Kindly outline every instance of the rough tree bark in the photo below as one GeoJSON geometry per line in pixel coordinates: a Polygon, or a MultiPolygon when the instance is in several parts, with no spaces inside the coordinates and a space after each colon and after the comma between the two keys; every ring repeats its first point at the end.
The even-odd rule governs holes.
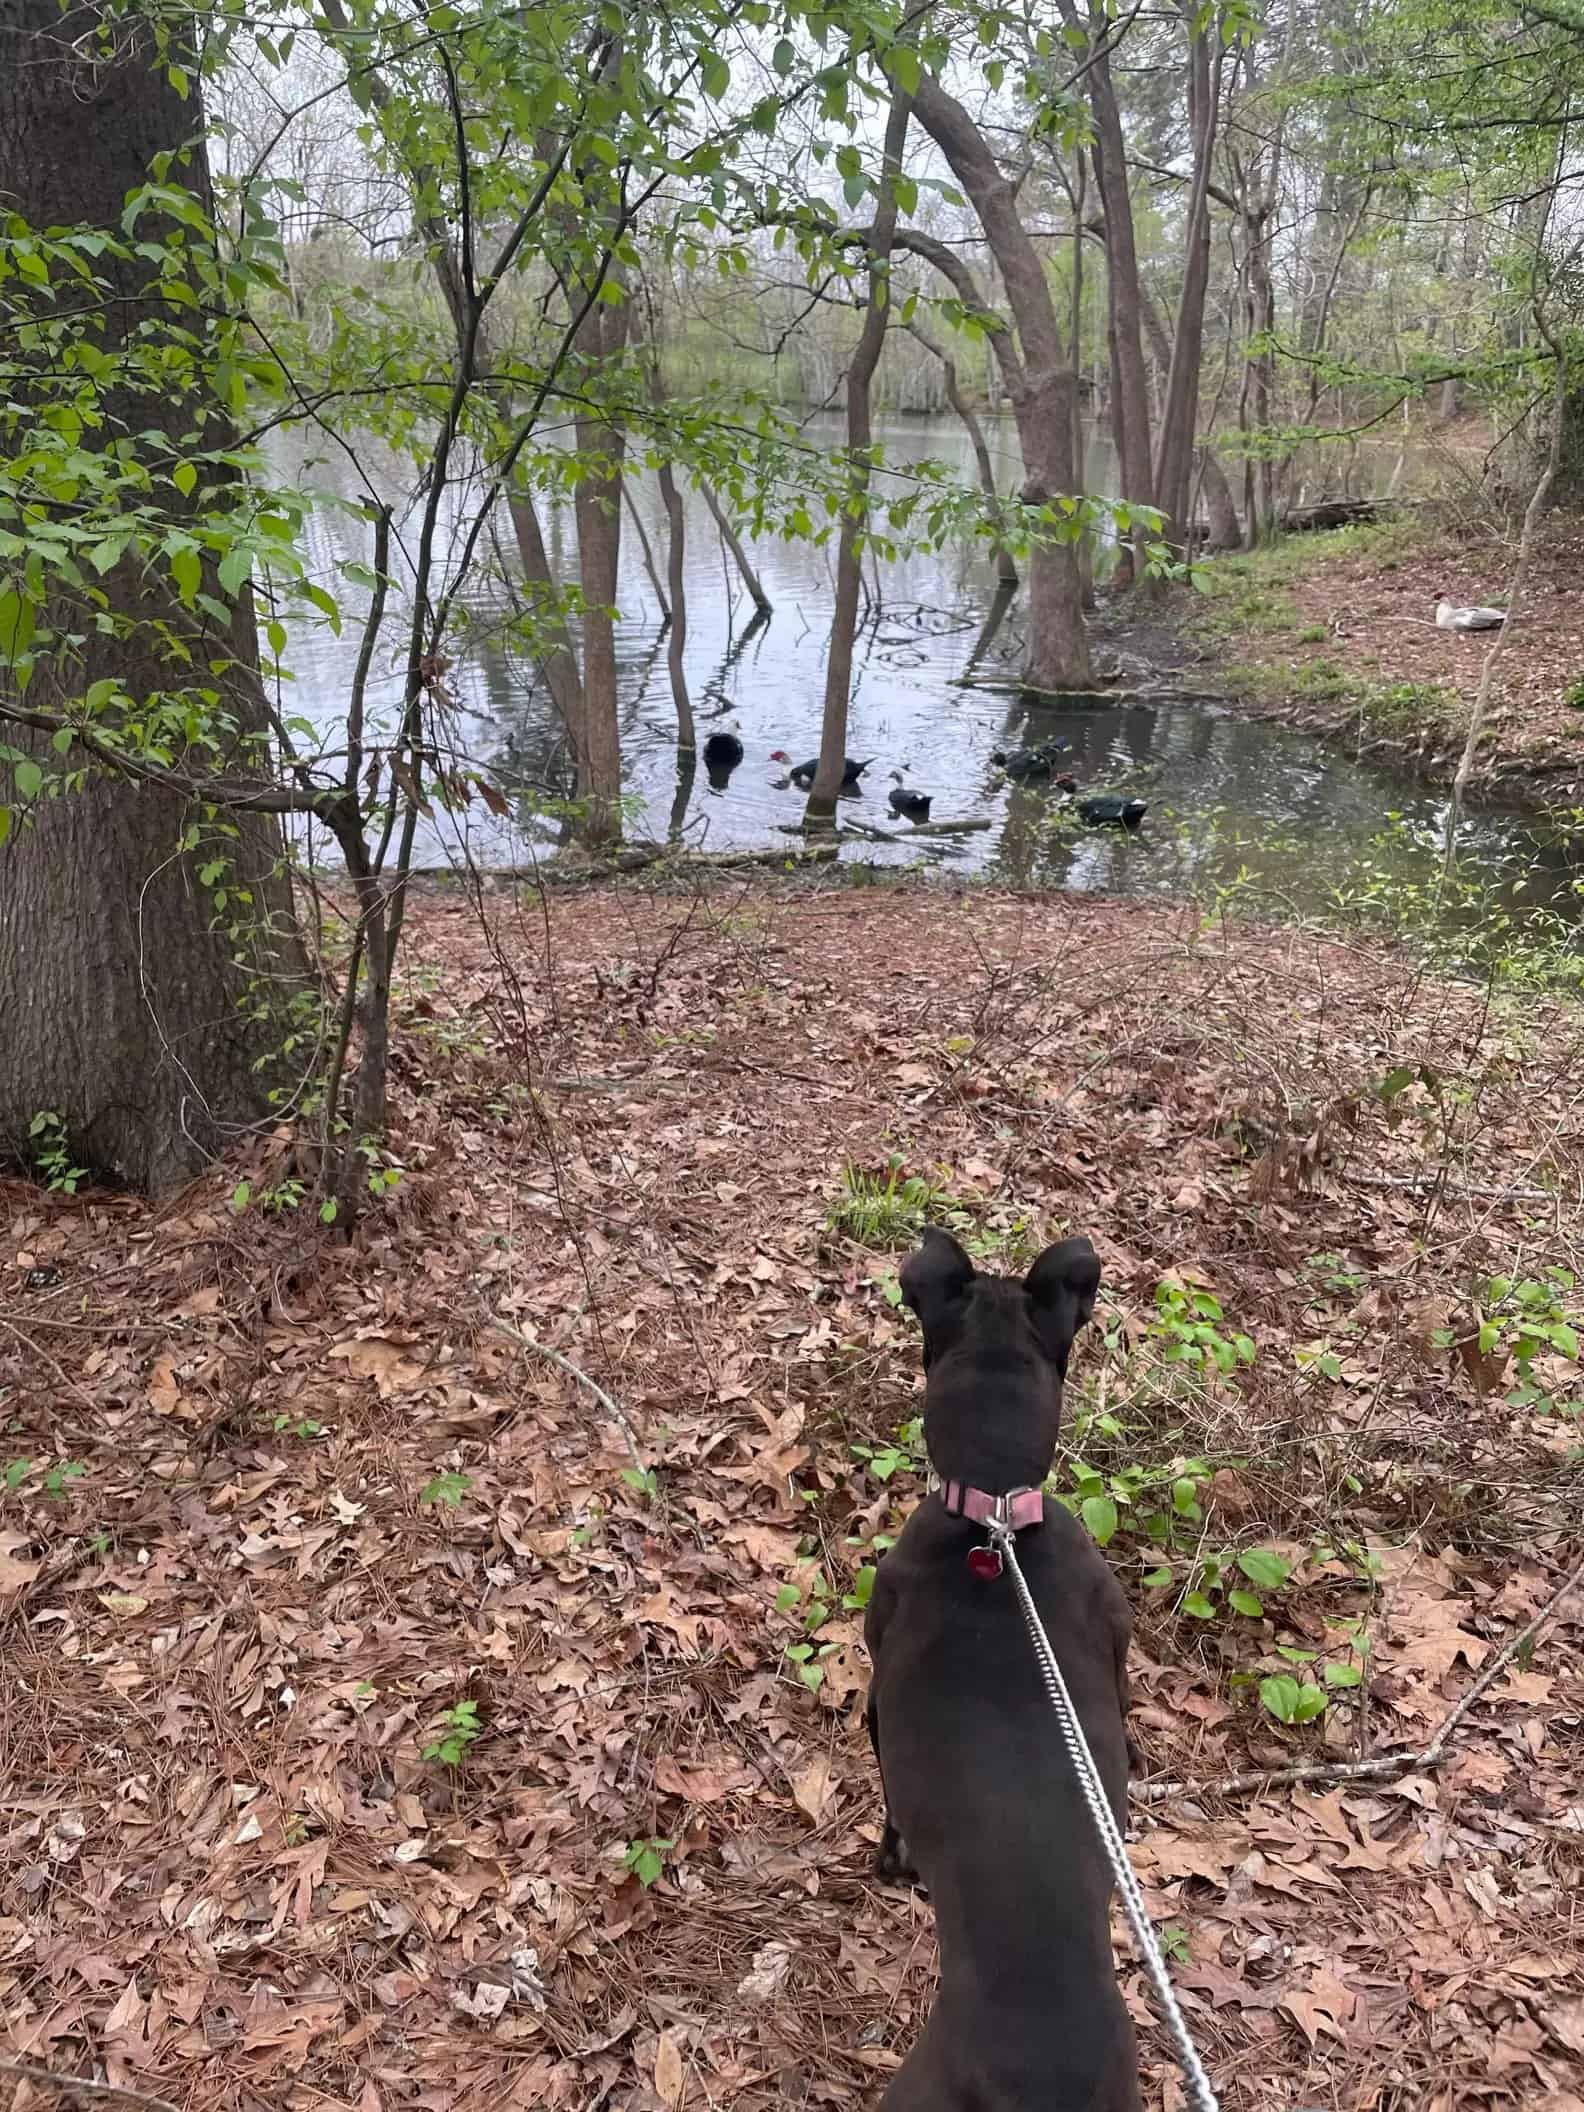
{"type": "MultiPolygon", "coordinates": [[[[1146,505],[1155,503],[1149,388],[1144,352],[1139,271],[1122,118],[1110,70],[1109,53],[1118,33],[1113,18],[1092,0],[1084,18],[1072,0],[1058,0],[1065,26],[1085,38],[1092,59],[1083,78],[1095,129],[1090,151],[1104,219],[1107,269],[1107,330],[1110,367],[1109,409],[1123,498],[1146,505]]],[[[1134,552],[1126,547],[1121,554],[1121,574],[1131,576],[1134,552]]]]}
{"type": "MultiPolygon", "coordinates": [[[[1018,214],[1015,185],[1002,172],[986,140],[966,110],[929,74],[922,77],[913,102],[918,118],[935,141],[974,208],[1004,285],[1018,340],[1014,349],[1004,328],[990,333],[1017,427],[1025,470],[1024,501],[1041,504],[1075,492],[1071,421],[1076,384],[1070,348],[1065,344],[1041,257],[1018,214]]],[[[1081,574],[1074,544],[1038,545],[1028,566],[1029,620],[1025,678],[1032,688],[1083,691],[1094,686],[1082,601],[1081,574]]],[[[943,245],[912,239],[908,246],[929,257],[951,278],[953,254],[943,245]]]]}
{"type": "MultiPolygon", "coordinates": [[[[234,840],[190,855],[181,844],[200,811],[176,791],[96,774],[79,791],[41,801],[0,852],[0,1150],[16,1151],[38,1111],[56,1111],[81,1162],[152,1192],[180,1185],[241,1131],[266,1118],[277,1067],[266,1063],[277,1005],[306,975],[291,916],[279,828],[264,815],[236,815],[234,840]],[[252,893],[240,943],[196,876],[199,863],[224,851],[231,900],[252,893]]],[[[112,18],[93,5],[62,11],[55,0],[0,0],[0,199],[36,227],[78,224],[119,229],[125,194],[148,180],[154,160],[196,140],[198,113],[154,64],[152,32],[124,14],[113,17],[113,45],[101,54],[97,34],[112,18]]],[[[162,625],[204,666],[219,661],[225,702],[243,741],[267,727],[251,593],[231,596],[228,626],[183,609],[173,593],[124,562],[102,582],[115,610],[138,623],[128,636],[105,635],[64,604],[58,620],[82,642],[42,658],[26,694],[29,706],[61,710],[99,678],[113,676],[134,699],[193,679],[157,641],[162,625]]],[[[100,395],[104,426],[83,433],[83,448],[153,430],[180,444],[197,422],[197,405],[110,372],[100,395]]],[[[95,266],[115,287],[99,346],[110,355],[170,312],[146,296],[148,265],[99,258],[95,266]]],[[[199,138],[169,176],[209,204],[208,161],[199,138]]],[[[214,766],[257,779],[252,749],[212,759],[214,766]]],[[[5,738],[56,763],[44,736],[7,728],[5,738]]],[[[11,695],[0,675],[0,713],[11,695]]],[[[207,593],[226,599],[211,576],[207,593]]]]}
{"type": "Polygon", "coordinates": [[[807,809],[812,820],[830,820],[843,782],[854,642],[861,582],[861,537],[867,522],[867,497],[871,480],[867,451],[872,443],[870,389],[891,315],[890,265],[897,218],[895,179],[900,174],[912,103],[906,92],[895,86],[884,138],[880,193],[868,245],[867,299],[859,340],[848,368],[846,391],[847,444],[849,455],[848,494],[839,536],[835,596],[819,756],[807,809]]]}
{"type": "Polygon", "coordinates": [[[1187,536],[1203,347],[1204,317],[1211,258],[1210,191],[1219,112],[1222,48],[1219,27],[1201,19],[1189,4],[1181,9],[1187,45],[1188,103],[1192,152],[1192,170],[1185,237],[1185,267],[1161,420],[1155,469],[1156,503],[1165,514],[1167,539],[1181,546],[1187,536]]]}

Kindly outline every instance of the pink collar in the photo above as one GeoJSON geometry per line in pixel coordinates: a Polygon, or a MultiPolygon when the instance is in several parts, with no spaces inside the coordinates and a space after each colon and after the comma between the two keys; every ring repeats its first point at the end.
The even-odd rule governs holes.
{"type": "Polygon", "coordinates": [[[1039,1488],[1025,1487],[997,1496],[957,1481],[947,1480],[940,1487],[945,1510],[979,1524],[1003,1523],[1015,1532],[1043,1522],[1043,1494],[1039,1488]]]}

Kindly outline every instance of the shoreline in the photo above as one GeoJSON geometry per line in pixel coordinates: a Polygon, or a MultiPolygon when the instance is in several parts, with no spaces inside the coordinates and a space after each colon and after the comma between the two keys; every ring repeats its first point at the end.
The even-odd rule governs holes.
{"type": "MultiPolygon", "coordinates": [[[[1476,640],[1437,629],[1428,613],[1439,590],[1461,600],[1495,599],[1510,554],[1436,537],[1422,518],[1394,517],[1344,529],[1286,535],[1256,550],[1206,558],[1207,594],[1175,588],[1140,616],[1104,604],[1095,626],[1096,640],[1160,676],[1182,678],[1236,716],[1282,723],[1449,791],[1457,769],[1486,651],[1476,640]]],[[[1567,517],[1552,517],[1536,545],[1523,614],[1496,667],[1486,723],[1465,801],[1469,807],[1503,807],[1560,821],[1584,805],[1584,625],[1574,582],[1584,561],[1584,540],[1567,517]]]]}

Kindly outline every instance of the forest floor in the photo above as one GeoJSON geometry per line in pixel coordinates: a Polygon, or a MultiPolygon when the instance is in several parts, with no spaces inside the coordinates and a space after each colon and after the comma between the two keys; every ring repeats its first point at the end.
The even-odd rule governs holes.
{"type": "MultiPolygon", "coordinates": [[[[394,1047],[403,1180],[347,1241],[293,1200],[288,1146],[274,1137],[166,1204],[0,1182],[0,2019],[8,2053],[208,2112],[871,2107],[926,2013],[935,1949],[927,1904],[870,1876],[880,1796],[861,1724],[864,1566],[921,1491],[919,1348],[893,1275],[926,1210],[1014,1266],[1068,1227],[1093,1236],[1106,1268],[1099,1314],[1076,1348],[1059,1485],[1082,1495],[1136,1606],[1134,1858],[1200,2046],[1226,2106],[1584,2112],[1584,1599],[1524,1632],[1584,1550],[1578,1349],[1584,1018],[1561,1004],[1427,981],[1403,955],[1295,931],[1213,928],[1167,906],[754,879],[713,888],[428,894],[415,909],[394,1047]],[[1301,1762],[1321,1769],[1307,1784],[1244,1778],[1301,1762]]],[[[1118,1926],[1152,2108],[1183,2102],[1118,1926]]]]}
{"type": "MultiPolygon", "coordinates": [[[[1461,605],[1505,602],[1515,554],[1505,541],[1439,515],[1417,513],[1332,532],[1289,536],[1255,553],[1218,556],[1206,562],[1209,596],[1182,595],[1178,631],[1195,649],[1209,687],[1237,699],[1243,709],[1335,737],[1354,752],[1403,764],[1433,782],[1449,784],[1458,764],[1490,637],[1437,630],[1434,605],[1441,594],[1461,605]]],[[[1584,806],[1584,521],[1558,513],[1541,527],[1520,617],[1496,665],[1489,713],[1470,788],[1471,802],[1568,810],[1584,806]]]]}

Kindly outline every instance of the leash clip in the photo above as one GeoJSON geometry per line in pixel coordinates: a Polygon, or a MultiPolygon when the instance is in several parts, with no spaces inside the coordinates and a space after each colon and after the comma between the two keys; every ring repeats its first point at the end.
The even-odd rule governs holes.
{"type": "Polygon", "coordinates": [[[983,1521],[991,1538],[986,1544],[970,1550],[966,1560],[970,1571],[976,1578],[988,1581],[1000,1577],[1004,1569],[1003,1545],[1015,1531],[1012,1519],[1013,1494],[998,1494],[993,1498],[989,1514],[983,1521]]]}

